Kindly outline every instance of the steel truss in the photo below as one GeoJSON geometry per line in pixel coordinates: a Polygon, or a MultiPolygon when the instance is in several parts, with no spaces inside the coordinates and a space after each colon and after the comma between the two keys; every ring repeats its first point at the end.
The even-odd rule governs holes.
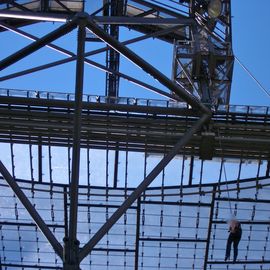
{"type": "Polygon", "coordinates": [[[78,40],[77,59],[74,114],[73,119],[74,125],[73,127],[72,164],[70,190],[70,208],[68,234],[64,239],[65,245],[63,255],[59,246],[61,244],[52,237],[46,224],[41,221],[26,197],[15,189],[19,189],[15,181],[8,172],[2,163],[0,169],[2,174],[25,207],[30,213],[35,222],[36,222],[59,256],[63,259],[64,269],[80,269],[80,263],[93,249],[99,241],[142,193],[178,152],[203,125],[209,120],[211,113],[205,106],[183,89],[175,84],[160,72],[141,58],[101,29],[91,17],[85,13],[79,13],[76,17],[56,30],[10,56],[0,62],[0,70],[4,69],[58,38],[71,31],[78,26],[78,40]],[[79,168],[80,164],[80,144],[82,112],[83,74],[85,37],[87,28],[113,49],[124,55],[151,75],[191,105],[204,113],[201,119],[190,128],[173,148],[141,183],[137,188],[101,228],[80,251],[77,235],[78,195],[79,168]]]}
{"type": "MultiPolygon", "coordinates": [[[[269,140],[268,135],[269,111],[262,115],[234,113],[218,111],[213,115],[209,107],[227,104],[229,100],[233,61],[231,50],[230,15],[230,4],[226,1],[224,12],[227,16],[222,16],[225,34],[217,44],[212,41],[220,38],[215,32],[217,24],[208,23],[208,17],[196,7],[197,1],[192,1],[186,12],[177,12],[149,1],[138,0],[126,1],[104,1],[103,16],[98,16],[99,10],[91,15],[83,12],[83,3],[79,1],[71,8],[60,1],[41,1],[40,7],[33,7],[33,3],[18,3],[10,0],[0,12],[1,27],[6,30],[11,30],[33,40],[33,43],[0,61],[0,70],[3,70],[45,46],[52,48],[67,56],[66,59],[0,77],[1,81],[17,77],[72,61],[76,61],[75,101],[43,99],[38,91],[35,98],[25,98],[1,96],[0,102],[1,142],[36,144],[38,148],[39,184],[43,187],[42,178],[42,145],[55,145],[72,147],[71,164],[69,169],[70,185],[60,186],[50,183],[49,188],[45,193],[50,194],[52,200],[55,188],[64,189],[55,193],[61,195],[63,222],[59,225],[54,223],[54,216],[50,226],[38,212],[33,203],[35,192],[40,192],[35,187],[35,182],[16,181],[13,152],[11,173],[1,161],[0,172],[5,180],[34,222],[19,222],[18,201],[14,205],[17,222],[7,221],[0,226],[17,226],[18,232],[22,226],[37,226],[58,256],[51,265],[25,264],[21,260],[21,264],[8,261],[5,256],[1,257],[0,267],[17,267],[54,269],[79,270],[84,260],[95,253],[124,253],[124,258],[130,252],[134,261],[129,267],[136,269],[143,266],[143,249],[150,243],[158,242],[160,251],[163,243],[177,243],[177,266],[181,243],[195,243],[193,269],[207,269],[215,264],[224,264],[220,259],[215,260],[214,248],[216,238],[218,226],[224,226],[224,222],[218,213],[220,203],[225,202],[229,198],[221,197],[223,184],[192,186],[192,163],[190,174],[190,187],[197,188],[198,202],[185,202],[183,185],[178,186],[177,200],[168,199],[173,195],[165,192],[174,190],[166,189],[163,184],[161,190],[149,189],[150,185],[177,154],[200,156],[203,160],[218,157],[248,158],[267,161],[269,157],[269,140]],[[110,191],[107,186],[105,190],[106,205],[100,204],[96,201],[90,202],[96,195],[90,186],[83,188],[79,186],[81,148],[115,149],[115,174],[114,187],[117,187],[117,171],[118,155],[120,150],[130,150],[164,154],[158,164],[149,172],[144,174],[144,178],[135,189],[130,190],[126,187],[119,203],[109,203],[110,191]],[[181,207],[198,207],[194,236],[181,237],[181,213],[178,217],[178,234],[173,237],[153,236],[144,232],[147,205],[161,205],[159,229],[162,230],[164,216],[163,207],[172,205],[175,209],[181,207]],[[173,81],[126,46],[149,37],[158,37],[168,42],[175,42],[175,72],[173,81]],[[119,78],[123,78],[173,100],[185,102],[186,108],[139,106],[136,99],[132,105],[117,104],[119,78]],[[107,72],[106,103],[100,102],[101,97],[97,97],[97,102],[85,101],[83,96],[84,64],[88,64],[99,68],[107,72]],[[135,211],[136,223],[132,248],[127,248],[126,231],[124,232],[125,244],[119,248],[110,247],[108,243],[104,247],[103,238],[109,236],[111,230],[124,218],[124,226],[128,226],[127,217],[129,211],[135,211]],[[133,78],[119,71],[119,55],[124,56],[150,75],[168,89],[169,93],[133,78]],[[106,218],[98,229],[90,230],[88,236],[80,244],[79,231],[81,208],[88,208],[88,224],[92,224],[90,217],[93,213],[90,208],[105,208],[106,218]],[[64,22],[62,26],[41,38],[26,33],[18,27],[41,21],[51,21],[64,22]],[[78,29],[77,53],[75,54],[51,43],[74,29],[78,29]],[[118,39],[118,29],[122,24],[146,34],[141,37],[132,39],[121,43],[118,39]],[[202,237],[198,237],[200,220],[200,207],[206,207],[209,214],[206,217],[208,225],[202,237]],[[106,43],[106,47],[90,52],[85,52],[85,42],[94,40],[106,43]],[[106,67],[85,57],[103,52],[107,53],[106,67]],[[198,264],[195,259],[198,246],[206,251],[198,264]],[[81,189],[87,190],[87,204],[81,200],[81,189]],[[31,184],[32,200],[25,194],[31,184]],[[210,193],[210,198],[204,202],[203,195],[210,193]],[[54,235],[58,231],[62,239],[54,235]],[[245,142],[240,145],[239,141],[245,138],[245,142]],[[147,196],[159,199],[149,200],[147,196]],[[188,50],[187,55],[181,49],[188,50]],[[86,36],[89,31],[93,36],[86,36]],[[186,47],[180,46],[183,41],[186,47]],[[200,47],[195,49],[194,43],[200,47]]],[[[232,192],[237,191],[235,207],[246,199],[238,196],[242,188],[251,190],[256,194],[255,199],[245,202],[254,204],[254,210],[257,204],[268,204],[267,199],[257,200],[260,190],[269,185],[269,178],[257,178],[246,182],[232,182],[232,192]]],[[[254,220],[254,213],[249,220],[244,220],[243,224],[259,225],[269,229],[269,222],[265,220],[254,220]]],[[[262,260],[247,260],[237,262],[242,264],[269,265],[269,259],[262,255],[262,260]]],[[[265,254],[267,250],[267,239],[260,253],[265,254]]],[[[55,205],[51,204],[51,215],[55,216],[54,209],[55,205]]],[[[162,268],[160,254],[158,268],[162,268]]],[[[269,167],[265,176],[269,175],[269,167]]],[[[248,248],[251,241],[249,236],[248,248]]],[[[3,242],[3,254],[5,249],[3,242]]]]}

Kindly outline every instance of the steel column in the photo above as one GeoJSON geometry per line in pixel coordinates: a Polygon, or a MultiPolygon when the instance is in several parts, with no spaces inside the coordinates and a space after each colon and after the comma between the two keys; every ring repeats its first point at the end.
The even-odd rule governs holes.
{"type": "Polygon", "coordinates": [[[15,180],[11,175],[2,162],[0,160],[0,172],[6,181],[18,198],[32,218],[41,231],[44,235],[55,251],[57,255],[61,258],[62,258],[63,254],[62,247],[61,245],[53,234],[50,230],[47,225],[39,214],[35,208],[28,199],[15,180]]]}
{"type": "Polygon", "coordinates": [[[73,137],[72,158],[71,180],[69,193],[70,195],[70,209],[69,226],[69,230],[68,239],[65,239],[65,262],[64,269],[79,269],[78,254],[79,246],[79,242],[77,239],[77,226],[78,204],[78,188],[79,180],[80,158],[80,150],[81,128],[82,100],[83,89],[84,71],[84,61],[85,41],[86,31],[84,23],[84,16],[81,20],[78,31],[77,63],[76,68],[76,74],[75,97],[73,137]]]}
{"type": "Polygon", "coordinates": [[[82,261],[92,250],[95,246],[110,229],[119,219],[126,211],[139,197],[153,181],[165,167],[179,152],[182,147],[187,144],[195,132],[197,132],[202,126],[204,124],[209,120],[209,115],[206,114],[201,117],[183,136],[168,154],[164,156],[164,157],[148,175],[134,191],[130,195],[118,209],[112,215],[108,220],[98,231],[82,249],[79,255],[79,260],[82,261]]]}
{"type": "MultiPolygon", "coordinates": [[[[108,96],[113,97],[117,97],[119,94],[119,76],[114,73],[106,73],[105,95],[108,96]]],[[[104,15],[106,15],[105,18],[113,18],[113,20],[115,16],[121,16],[123,11],[123,0],[112,0],[108,1],[108,5],[107,6],[104,10],[104,15]]],[[[106,53],[106,67],[112,70],[119,71],[120,60],[120,56],[118,52],[109,47],[109,49],[106,53]]],[[[109,24],[104,26],[106,27],[104,28],[106,32],[110,34],[114,39],[119,40],[119,25],[109,24]]],[[[119,17],[122,18],[124,17],[119,17]]]]}
{"type": "Polygon", "coordinates": [[[80,152],[81,123],[82,101],[83,85],[84,61],[83,63],[84,58],[83,53],[84,53],[85,43],[84,41],[85,37],[85,28],[80,25],[78,35],[78,49],[77,53],[78,57],[76,71],[75,102],[75,106],[73,134],[72,164],[71,178],[70,197],[70,202],[71,206],[70,213],[70,237],[72,241],[76,239],[77,210],[78,198],[78,188],[79,174],[80,152]]]}

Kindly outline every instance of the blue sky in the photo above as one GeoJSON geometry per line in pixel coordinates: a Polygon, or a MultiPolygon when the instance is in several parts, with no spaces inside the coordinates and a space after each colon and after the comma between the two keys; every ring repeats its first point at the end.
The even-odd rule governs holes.
{"type": "MultiPolygon", "coordinates": [[[[232,0],[233,43],[234,53],[262,84],[266,89],[270,89],[270,82],[269,77],[268,64],[270,57],[269,47],[270,43],[268,25],[270,25],[270,20],[268,12],[270,9],[270,1],[266,0],[262,0],[256,5],[252,0],[232,0]]],[[[0,83],[0,88],[26,89],[64,92],[73,92],[75,83],[75,65],[73,61],[72,63],[53,68],[30,75],[28,75],[0,83]]],[[[269,106],[270,102],[270,98],[264,93],[241,67],[235,61],[231,101],[232,104],[255,105],[269,106]]],[[[173,49],[171,45],[161,41],[151,39],[128,46],[168,76],[171,77],[172,55],[173,49]]],[[[11,72],[65,58],[56,52],[52,51],[48,48],[44,48],[39,51],[3,71],[3,75],[11,72]]],[[[99,71],[92,67],[85,66],[85,82],[84,93],[104,95],[105,76],[104,72],[99,71]]],[[[1,33],[2,39],[0,57],[3,58],[30,43],[27,39],[10,32],[1,33]]],[[[127,74],[164,89],[164,87],[150,77],[125,59],[121,58],[120,70],[127,74]]],[[[121,79],[121,86],[120,95],[133,97],[156,98],[160,97],[121,79]]],[[[36,25],[22,28],[24,30],[40,37],[52,30],[60,26],[60,24],[45,23],[41,23],[36,25]]],[[[57,41],[55,43],[76,52],[76,30],[57,41]]],[[[126,40],[141,34],[123,28],[120,34],[120,40],[126,40]]],[[[96,48],[103,47],[103,43],[87,43],[87,51],[96,48]]],[[[89,58],[104,64],[105,53],[89,58]]]]}
{"type": "MultiPolygon", "coordinates": [[[[234,53],[262,84],[266,89],[270,90],[270,80],[269,67],[270,53],[269,49],[270,45],[270,28],[269,30],[270,20],[269,14],[270,6],[270,1],[266,0],[255,1],[247,0],[232,0],[233,43],[234,53]]],[[[270,98],[265,94],[263,92],[239,65],[236,61],[235,63],[232,92],[231,103],[236,104],[264,105],[269,106],[270,104],[270,98]]]]}

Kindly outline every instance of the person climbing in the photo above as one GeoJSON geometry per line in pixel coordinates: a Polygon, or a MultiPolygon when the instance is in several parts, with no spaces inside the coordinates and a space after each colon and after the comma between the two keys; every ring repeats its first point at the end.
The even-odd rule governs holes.
{"type": "Polygon", "coordinates": [[[234,253],[233,262],[235,262],[237,258],[238,254],[238,245],[241,239],[242,233],[241,225],[239,221],[235,218],[232,218],[229,223],[229,228],[228,232],[230,233],[228,237],[226,249],[225,261],[227,261],[230,257],[231,246],[233,242],[234,253]]]}

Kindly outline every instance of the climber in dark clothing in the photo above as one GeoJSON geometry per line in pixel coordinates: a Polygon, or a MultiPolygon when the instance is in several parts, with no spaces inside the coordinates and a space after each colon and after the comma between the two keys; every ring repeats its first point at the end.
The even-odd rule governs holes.
{"type": "Polygon", "coordinates": [[[230,257],[231,246],[233,242],[234,253],[234,256],[233,261],[235,262],[237,258],[238,252],[238,245],[241,239],[242,233],[241,225],[240,222],[235,219],[232,219],[230,222],[229,232],[230,232],[227,242],[226,253],[225,257],[225,261],[227,261],[230,257]]]}

